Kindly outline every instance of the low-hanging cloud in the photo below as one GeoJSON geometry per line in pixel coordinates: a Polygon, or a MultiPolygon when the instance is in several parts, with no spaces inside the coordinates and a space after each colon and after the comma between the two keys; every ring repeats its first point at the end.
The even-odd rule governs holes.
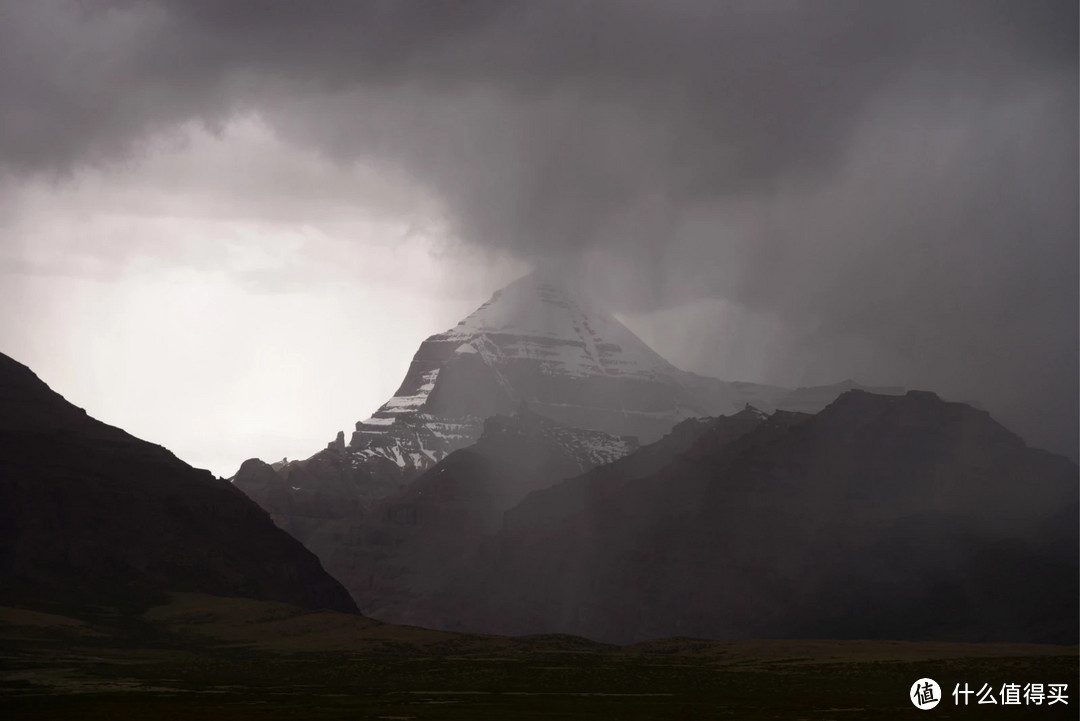
{"type": "MultiPolygon", "coordinates": [[[[457,237],[465,243],[533,262],[575,258],[619,309],[641,313],[715,297],[778,320],[793,331],[777,351],[793,364],[853,342],[874,349],[854,370],[983,400],[1039,442],[1076,453],[1078,385],[1077,116],[1077,7],[1069,2],[842,3],[776,2],[237,2],[65,3],[0,3],[0,172],[11,178],[45,174],[61,177],[80,166],[125,162],[163,130],[197,119],[212,128],[241,113],[258,113],[283,139],[345,164],[361,161],[400,175],[440,200],[457,237]]],[[[790,364],[770,358],[779,375],[792,375],[790,364]]]]}

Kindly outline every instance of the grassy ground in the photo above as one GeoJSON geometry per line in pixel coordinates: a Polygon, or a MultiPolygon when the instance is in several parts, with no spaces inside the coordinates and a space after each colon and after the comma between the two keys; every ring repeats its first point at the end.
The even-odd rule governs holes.
{"type": "Polygon", "coordinates": [[[1077,718],[1078,648],[1001,644],[930,644],[875,642],[789,641],[722,643],[674,639],[620,648],[571,637],[551,636],[516,639],[451,634],[394,626],[340,614],[304,612],[286,605],[178,594],[171,603],[138,616],[115,614],[104,608],[72,615],[0,608],[0,717],[15,719],[534,719],[760,719],[963,718],[1077,718]],[[999,690],[1003,683],[1069,683],[1069,706],[955,706],[950,693],[954,684],[966,682],[975,690],[987,683],[999,690]],[[935,710],[920,712],[906,698],[912,682],[927,675],[938,681],[947,697],[935,710]]]}

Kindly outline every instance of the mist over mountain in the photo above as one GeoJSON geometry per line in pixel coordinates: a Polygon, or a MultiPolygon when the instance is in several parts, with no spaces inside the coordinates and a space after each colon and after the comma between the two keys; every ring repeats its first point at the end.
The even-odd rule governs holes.
{"type": "MultiPolygon", "coordinates": [[[[830,386],[795,389],[710,378],[679,370],[631,332],[611,314],[587,300],[589,290],[575,275],[546,269],[529,274],[511,283],[450,330],[429,337],[420,345],[396,394],[365,420],[359,421],[348,439],[343,431],[322,451],[305,460],[278,463],[274,469],[286,482],[280,486],[343,499],[374,499],[394,491],[450,453],[479,439],[486,417],[512,413],[522,405],[566,426],[653,442],[683,419],[737,412],[749,402],[760,409],[791,408],[818,411],[844,390],[863,387],[852,381],[830,386]]],[[[629,446],[616,445],[597,457],[597,462],[613,460],[629,446]]],[[[903,392],[898,388],[878,388],[879,392],[903,392]]],[[[247,474],[235,477],[243,488],[247,474]]]]}
{"type": "MultiPolygon", "coordinates": [[[[514,504],[506,502],[510,490],[533,478],[531,491],[626,455],[640,444],[653,442],[687,419],[736,413],[749,404],[766,411],[785,406],[815,412],[844,391],[859,385],[851,381],[833,386],[792,390],[766,385],[718,380],[679,370],[638,338],[615,318],[588,300],[589,290],[570,274],[544,269],[517,279],[448,331],[431,336],[420,345],[396,394],[365,420],[358,422],[348,441],[343,431],[322,450],[306,459],[271,463],[249,458],[231,481],[269,512],[276,523],[310,548],[361,603],[367,603],[371,573],[367,560],[371,518],[385,512],[379,499],[399,500],[426,484],[424,473],[459,449],[490,448],[493,416],[544,419],[544,436],[577,459],[559,473],[549,473],[551,449],[527,466],[527,452],[497,473],[485,470],[491,497],[503,499],[484,521],[471,520],[469,535],[492,526],[514,504]]],[[[421,546],[433,540],[416,531],[421,546]]],[[[461,555],[460,543],[440,541],[455,549],[461,555]]],[[[394,621],[419,622],[410,617],[394,616],[394,621]]],[[[903,389],[876,389],[896,393],[903,389]]]]}
{"type": "Polygon", "coordinates": [[[850,390],[816,415],[778,411],[769,416],[750,412],[702,423],[690,445],[671,437],[615,463],[536,492],[506,514],[504,527],[455,564],[455,572],[422,603],[424,623],[438,627],[497,633],[575,633],[618,643],[668,636],[719,638],[869,638],[1075,642],[1078,632],[1078,468],[1067,459],[1028,447],[984,412],[919,391],[896,397],[850,390]],[[647,464],[648,454],[660,454],[661,463],[647,464]]]}
{"type": "Polygon", "coordinates": [[[1067,460],[1029,447],[980,409],[940,400],[934,393],[860,387],[855,381],[794,390],[706,378],[678,370],[606,313],[585,303],[566,281],[536,272],[511,284],[452,329],[422,343],[397,394],[366,420],[307,460],[273,464],[251,459],[232,481],[270,512],[276,523],[300,539],[348,589],[363,611],[383,620],[445,629],[509,634],[572,633],[619,643],[672,635],[718,638],[811,637],[1066,641],[1077,633],[1070,616],[1076,606],[1077,468],[1067,460]]]}

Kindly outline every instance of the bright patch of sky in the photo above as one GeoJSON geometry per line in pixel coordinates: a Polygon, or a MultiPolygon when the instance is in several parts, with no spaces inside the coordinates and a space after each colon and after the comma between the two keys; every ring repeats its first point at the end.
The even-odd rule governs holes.
{"type": "Polygon", "coordinates": [[[64,396],[98,418],[167,447],[189,463],[228,477],[245,458],[306,457],[379,407],[396,390],[417,346],[427,335],[447,329],[486,300],[494,288],[524,271],[522,264],[487,258],[482,265],[440,227],[437,207],[415,188],[405,187],[378,169],[348,166],[279,143],[257,118],[247,117],[214,132],[195,126],[154,142],[154,152],[112,170],[82,170],[64,179],[41,179],[9,191],[18,214],[0,219],[5,276],[0,287],[0,346],[64,396]],[[266,192],[279,192],[281,202],[266,208],[266,192]]]}

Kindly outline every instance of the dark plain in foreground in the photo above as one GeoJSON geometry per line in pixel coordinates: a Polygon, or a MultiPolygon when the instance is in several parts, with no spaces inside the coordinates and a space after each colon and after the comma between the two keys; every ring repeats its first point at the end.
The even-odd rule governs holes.
{"type": "Polygon", "coordinates": [[[844,719],[921,717],[906,696],[914,680],[930,676],[940,684],[946,699],[928,714],[941,718],[1076,718],[1077,647],[1022,644],[967,644],[870,641],[756,641],[729,643],[675,638],[619,647],[570,636],[502,637],[455,634],[385,624],[346,613],[310,611],[285,604],[177,593],[170,602],[135,615],[102,608],[65,615],[12,608],[0,609],[0,715],[21,719],[531,719],[844,719]],[[950,693],[955,684],[967,683],[976,689],[986,682],[997,690],[1005,683],[1069,683],[1069,705],[1033,706],[955,706],[950,693]]]}

